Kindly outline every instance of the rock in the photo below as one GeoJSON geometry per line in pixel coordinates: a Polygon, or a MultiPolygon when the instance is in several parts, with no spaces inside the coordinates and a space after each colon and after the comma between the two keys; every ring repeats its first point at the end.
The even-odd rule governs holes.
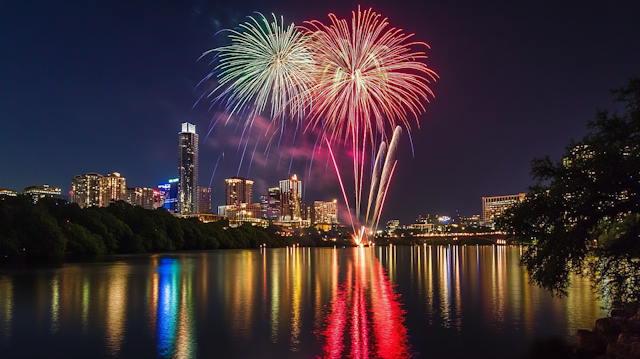
{"type": "Polygon", "coordinates": [[[623,332],[618,336],[617,343],[622,344],[631,344],[631,343],[640,341],[640,335],[632,333],[627,332],[623,332]]]}
{"type": "Polygon", "coordinates": [[[630,344],[630,353],[633,359],[634,358],[640,358],[640,342],[634,342],[630,344]]]}
{"type": "Polygon", "coordinates": [[[623,332],[625,328],[627,323],[627,319],[622,317],[608,317],[596,320],[595,330],[594,331],[605,338],[608,343],[614,343],[617,341],[619,334],[623,332]]]}
{"type": "Polygon", "coordinates": [[[605,358],[610,359],[637,359],[638,357],[632,353],[631,344],[614,343],[610,343],[607,347],[605,358]]]}
{"type": "Polygon", "coordinates": [[[599,337],[598,333],[587,330],[577,330],[578,347],[576,353],[580,355],[580,357],[591,357],[605,353],[607,348],[606,343],[603,338],[599,337]]]}

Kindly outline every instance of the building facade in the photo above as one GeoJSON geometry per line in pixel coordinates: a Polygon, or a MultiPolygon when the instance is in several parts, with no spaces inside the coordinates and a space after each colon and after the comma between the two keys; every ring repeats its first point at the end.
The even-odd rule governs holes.
{"type": "Polygon", "coordinates": [[[164,202],[163,207],[171,213],[178,213],[178,196],[179,178],[174,178],[176,179],[171,179],[166,183],[158,185],[158,189],[163,193],[164,198],[164,202]]]}
{"type": "Polygon", "coordinates": [[[126,188],[125,201],[133,205],[142,207],[146,209],[153,210],[163,206],[164,202],[164,196],[161,190],[153,188],[137,187],[131,188],[126,188]]]}
{"type": "Polygon", "coordinates": [[[268,189],[268,201],[269,201],[267,213],[267,218],[269,219],[276,220],[280,218],[281,211],[280,210],[280,187],[273,187],[268,189]]]}
{"type": "Polygon", "coordinates": [[[119,172],[114,172],[105,176],[100,179],[100,191],[101,193],[100,206],[107,206],[111,203],[118,201],[125,200],[125,196],[127,188],[126,185],[126,178],[122,177],[119,172]]]}
{"type": "Polygon", "coordinates": [[[280,195],[280,208],[281,212],[280,217],[280,221],[297,221],[301,220],[302,190],[302,181],[298,180],[295,174],[288,179],[279,181],[280,195]]]}
{"type": "Polygon", "coordinates": [[[524,200],[526,193],[522,193],[515,195],[500,196],[488,197],[482,197],[482,221],[485,226],[493,226],[496,219],[502,215],[510,207],[524,200]]]}
{"type": "Polygon", "coordinates": [[[212,214],[211,201],[211,188],[207,187],[203,187],[199,186],[198,189],[198,214],[212,214]]]}
{"type": "Polygon", "coordinates": [[[315,201],[313,206],[314,210],[313,211],[314,213],[312,223],[313,225],[322,224],[338,224],[338,219],[337,200],[334,200],[330,202],[320,201],[315,201]]]}
{"type": "Polygon", "coordinates": [[[1,195],[10,196],[17,196],[17,192],[13,190],[7,189],[0,189],[0,197],[1,195]]]}
{"type": "Polygon", "coordinates": [[[23,189],[23,194],[31,196],[34,204],[38,202],[41,198],[50,197],[48,198],[59,197],[61,194],[61,188],[51,187],[46,184],[44,185],[39,185],[27,187],[23,189]]]}
{"type": "Polygon", "coordinates": [[[240,177],[234,177],[225,179],[225,205],[239,205],[243,203],[252,203],[253,187],[254,181],[240,177]]]}
{"type": "Polygon", "coordinates": [[[87,173],[87,174],[75,176],[72,181],[71,200],[72,203],[77,203],[82,208],[101,205],[101,192],[100,188],[102,175],[95,173],[87,173]]]}
{"type": "Polygon", "coordinates": [[[179,134],[178,159],[178,176],[179,180],[178,195],[178,209],[179,213],[184,215],[189,214],[196,214],[198,210],[198,157],[199,153],[198,146],[198,135],[196,132],[196,126],[190,123],[186,122],[182,124],[182,130],[179,134]]]}

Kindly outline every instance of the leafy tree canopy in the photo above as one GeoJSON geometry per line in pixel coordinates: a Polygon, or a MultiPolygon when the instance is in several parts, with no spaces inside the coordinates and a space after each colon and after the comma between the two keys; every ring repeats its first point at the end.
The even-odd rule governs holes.
{"type": "Polygon", "coordinates": [[[578,142],[573,141],[567,146],[561,160],[553,161],[547,157],[532,160],[532,175],[537,183],[531,187],[524,201],[506,212],[498,221],[498,228],[511,232],[524,243],[531,244],[520,259],[529,273],[532,282],[559,295],[565,295],[571,273],[589,276],[598,293],[614,301],[628,302],[640,300],[640,78],[631,78],[626,87],[612,91],[619,110],[597,110],[595,118],[586,125],[592,131],[578,142]]]}

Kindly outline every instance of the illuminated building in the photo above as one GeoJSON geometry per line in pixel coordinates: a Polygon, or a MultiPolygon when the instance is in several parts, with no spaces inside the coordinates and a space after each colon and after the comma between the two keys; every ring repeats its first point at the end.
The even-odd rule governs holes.
{"type": "Polygon", "coordinates": [[[133,205],[140,206],[146,209],[156,209],[163,206],[164,202],[164,196],[161,190],[152,188],[145,188],[136,187],[132,188],[126,188],[125,201],[133,205]]]}
{"type": "Polygon", "coordinates": [[[280,218],[283,221],[296,221],[301,220],[301,211],[302,189],[302,181],[298,180],[295,174],[288,179],[279,181],[280,186],[280,207],[281,211],[280,218]]]}
{"type": "Polygon", "coordinates": [[[239,205],[243,203],[252,203],[253,185],[255,181],[239,177],[234,177],[225,179],[225,205],[239,205]]]}
{"type": "MultiPolygon", "coordinates": [[[[261,219],[261,207],[259,203],[242,203],[239,205],[231,205],[225,206],[224,215],[226,215],[229,220],[236,221],[243,221],[247,220],[251,221],[254,219],[261,219]]],[[[220,210],[219,211],[219,215],[221,215],[220,210]]]]}
{"type": "Polygon", "coordinates": [[[314,214],[312,222],[313,225],[324,224],[338,224],[338,219],[337,200],[334,200],[330,202],[320,201],[314,201],[314,214]]]}
{"type": "Polygon", "coordinates": [[[482,226],[482,222],[480,216],[481,215],[473,215],[470,217],[460,216],[459,218],[459,222],[462,227],[467,228],[478,228],[482,226]]]}
{"type": "Polygon", "coordinates": [[[196,132],[196,126],[190,123],[186,122],[182,124],[182,130],[179,134],[178,163],[178,176],[179,180],[178,195],[178,209],[180,214],[195,214],[198,210],[198,197],[197,193],[198,183],[198,136],[196,132]]]}
{"type": "Polygon", "coordinates": [[[261,195],[259,198],[260,208],[261,214],[261,218],[265,219],[269,218],[268,214],[269,210],[269,196],[267,195],[261,195]]]}
{"type": "Polygon", "coordinates": [[[392,231],[399,228],[399,220],[395,219],[393,220],[389,220],[386,225],[386,229],[390,231],[392,231]]]}
{"type": "Polygon", "coordinates": [[[49,198],[60,196],[61,192],[61,188],[51,187],[47,184],[39,186],[32,186],[24,188],[23,194],[31,196],[34,204],[38,202],[39,199],[47,197],[51,197],[49,198]]]}
{"type": "Polygon", "coordinates": [[[492,197],[482,197],[482,206],[483,210],[482,215],[482,219],[485,226],[492,226],[495,220],[503,214],[507,209],[516,204],[524,200],[526,193],[521,193],[517,195],[498,196],[492,197]]]}
{"type": "Polygon", "coordinates": [[[207,187],[203,187],[199,186],[198,189],[198,214],[211,214],[211,188],[207,187]]]}
{"type": "Polygon", "coordinates": [[[82,208],[93,206],[100,206],[101,196],[100,186],[102,177],[102,175],[95,173],[87,173],[87,174],[75,176],[72,181],[71,200],[72,203],[77,203],[82,208]]]}
{"type": "Polygon", "coordinates": [[[7,189],[0,189],[0,197],[1,195],[12,196],[17,196],[17,192],[13,190],[7,189]]]}
{"type": "Polygon", "coordinates": [[[101,194],[100,205],[105,207],[114,202],[118,201],[125,200],[126,186],[126,178],[120,176],[120,173],[114,172],[105,176],[100,179],[100,190],[101,194]]]}
{"type": "Polygon", "coordinates": [[[273,187],[268,189],[269,205],[267,213],[267,218],[272,219],[278,219],[280,216],[280,187],[273,187]]]}
{"type": "Polygon", "coordinates": [[[163,193],[164,197],[164,201],[163,208],[167,209],[170,213],[177,213],[178,209],[178,196],[179,178],[171,179],[167,183],[158,185],[158,187],[163,193]]]}

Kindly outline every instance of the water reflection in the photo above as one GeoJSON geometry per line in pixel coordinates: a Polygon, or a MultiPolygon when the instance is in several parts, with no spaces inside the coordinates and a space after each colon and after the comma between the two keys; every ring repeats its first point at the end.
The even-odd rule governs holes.
{"type": "Polygon", "coordinates": [[[521,248],[505,246],[432,246],[424,245],[407,251],[410,257],[405,259],[412,263],[408,272],[406,266],[397,265],[397,247],[377,247],[376,256],[387,266],[391,282],[408,283],[409,290],[404,294],[416,299],[428,324],[441,326],[459,333],[477,330],[478,323],[495,334],[500,335],[510,331],[523,329],[529,341],[536,335],[562,335],[571,340],[577,328],[591,328],[594,319],[606,315],[601,303],[595,300],[587,279],[573,277],[568,297],[563,299],[553,298],[548,292],[529,284],[527,273],[519,264],[521,248]],[[554,328],[565,327],[565,332],[545,333],[544,328],[554,328]],[[482,317],[482,322],[472,316],[482,317]]]}
{"type": "Polygon", "coordinates": [[[10,343],[13,314],[13,285],[11,278],[0,276],[0,345],[7,345],[10,343]]]}
{"type": "Polygon", "coordinates": [[[300,248],[224,251],[113,257],[104,262],[67,264],[60,268],[13,270],[0,269],[0,358],[45,357],[53,351],[63,357],[114,357],[125,358],[256,357],[289,358],[305,357],[400,358],[404,357],[461,358],[487,357],[512,358],[526,351],[528,341],[537,336],[560,335],[571,341],[577,328],[590,328],[596,318],[604,315],[599,302],[594,300],[587,281],[575,278],[567,299],[560,300],[529,284],[526,272],[518,266],[520,251],[518,247],[472,246],[425,246],[403,247],[386,246],[367,248],[300,248]],[[500,337],[499,345],[485,345],[500,337]]]}
{"type": "Polygon", "coordinates": [[[152,285],[152,290],[158,288],[152,295],[152,304],[157,304],[156,312],[157,316],[157,356],[166,358],[171,357],[188,358],[195,357],[197,347],[194,335],[193,290],[192,286],[193,280],[191,270],[181,271],[181,265],[180,260],[173,258],[161,258],[157,267],[157,276],[153,276],[157,282],[157,286],[152,285]]]}
{"type": "MultiPolygon", "coordinates": [[[[371,357],[390,358],[402,358],[410,356],[409,347],[407,341],[407,330],[404,324],[404,313],[398,301],[398,296],[394,291],[383,268],[378,260],[374,257],[371,249],[360,248],[355,251],[354,257],[348,260],[346,279],[340,284],[335,292],[331,302],[331,308],[326,318],[327,324],[326,329],[321,333],[325,341],[323,348],[325,358],[339,358],[348,356],[352,358],[367,358],[371,357]]],[[[333,271],[338,273],[338,268],[334,261],[333,271]]]]}

